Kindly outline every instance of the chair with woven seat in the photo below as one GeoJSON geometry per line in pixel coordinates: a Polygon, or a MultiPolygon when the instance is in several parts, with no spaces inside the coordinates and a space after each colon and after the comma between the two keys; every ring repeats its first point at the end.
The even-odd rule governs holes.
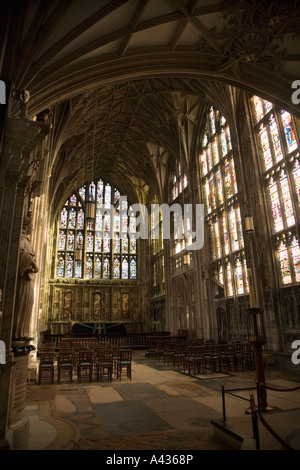
{"type": "Polygon", "coordinates": [[[57,380],[59,384],[62,377],[62,376],[66,374],[70,381],[71,382],[72,382],[73,374],[73,355],[72,350],[65,350],[63,349],[59,351],[57,361],[57,380]]]}
{"type": "Polygon", "coordinates": [[[91,382],[92,381],[93,369],[93,351],[85,349],[83,350],[79,350],[78,352],[77,367],[77,376],[78,382],[81,382],[81,379],[86,378],[91,382]]]}
{"type": "Polygon", "coordinates": [[[39,367],[39,384],[44,380],[49,382],[52,383],[54,382],[54,365],[55,353],[52,351],[41,351],[40,354],[39,358],[40,362],[39,367]]]}
{"type": "Polygon", "coordinates": [[[117,377],[120,381],[121,380],[122,370],[126,369],[127,374],[127,378],[132,379],[131,371],[132,363],[132,350],[128,349],[120,349],[119,352],[118,356],[116,360],[116,371],[117,377]]]}

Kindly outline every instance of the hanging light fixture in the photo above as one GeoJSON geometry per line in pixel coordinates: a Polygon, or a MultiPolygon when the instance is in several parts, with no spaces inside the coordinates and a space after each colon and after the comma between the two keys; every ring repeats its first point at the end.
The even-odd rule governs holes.
{"type": "Polygon", "coordinates": [[[78,248],[75,251],[75,261],[82,261],[82,250],[78,248]]]}
{"type": "Polygon", "coordinates": [[[88,200],[86,204],[86,220],[88,220],[90,221],[95,219],[95,201],[91,200],[88,200]]]}
{"type": "Polygon", "coordinates": [[[93,187],[94,181],[94,169],[95,147],[96,130],[97,110],[97,95],[98,91],[96,91],[95,117],[94,118],[94,135],[93,140],[92,171],[92,177],[91,182],[89,186],[88,197],[88,199],[86,203],[86,210],[85,212],[86,216],[86,220],[90,221],[94,221],[95,219],[96,212],[95,193],[96,191],[91,190],[92,185],[93,187]]]}
{"type": "Polygon", "coordinates": [[[189,266],[190,264],[190,255],[189,253],[185,253],[184,256],[184,266],[189,266]]]}
{"type": "Polygon", "coordinates": [[[251,215],[247,215],[244,217],[245,225],[245,229],[247,233],[255,231],[254,230],[253,217],[251,215]]]}

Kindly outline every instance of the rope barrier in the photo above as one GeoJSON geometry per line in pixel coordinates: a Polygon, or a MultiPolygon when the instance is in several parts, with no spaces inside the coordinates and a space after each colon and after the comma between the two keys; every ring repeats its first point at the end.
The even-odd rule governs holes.
{"type": "Polygon", "coordinates": [[[276,433],[266,421],[260,413],[259,418],[262,423],[275,438],[275,439],[279,441],[283,447],[284,447],[288,450],[296,450],[293,448],[276,433]]]}
{"type": "Polygon", "coordinates": [[[269,390],[280,392],[284,392],[300,390],[300,386],[293,388],[277,389],[273,387],[267,386],[263,383],[258,383],[259,386],[262,386],[269,390]]]}
{"type": "MultiPolygon", "coordinates": [[[[283,447],[288,450],[295,450],[293,447],[288,444],[285,440],[280,437],[274,429],[270,426],[262,415],[260,411],[259,413],[259,419],[264,426],[283,447]]],[[[258,383],[259,386],[262,386],[269,390],[281,392],[282,391],[292,391],[299,390],[300,388],[299,386],[294,388],[278,389],[266,386],[264,383],[258,383]]]]}

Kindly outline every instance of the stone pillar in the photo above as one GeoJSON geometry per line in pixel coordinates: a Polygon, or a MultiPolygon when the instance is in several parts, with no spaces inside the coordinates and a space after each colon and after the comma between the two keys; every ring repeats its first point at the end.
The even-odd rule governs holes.
{"type": "MultiPolygon", "coordinates": [[[[40,123],[34,122],[24,118],[8,118],[6,123],[0,170],[0,224],[1,228],[0,237],[1,250],[0,255],[0,288],[2,292],[2,315],[0,327],[0,339],[5,342],[6,352],[6,363],[0,366],[0,449],[11,448],[16,434],[16,430],[25,429],[27,421],[24,415],[26,390],[28,356],[30,349],[28,344],[12,344],[12,331],[18,269],[19,247],[26,197],[35,178],[36,158],[37,150],[49,131],[51,126],[40,123]]],[[[41,165],[44,155],[39,155],[41,165]]]]}

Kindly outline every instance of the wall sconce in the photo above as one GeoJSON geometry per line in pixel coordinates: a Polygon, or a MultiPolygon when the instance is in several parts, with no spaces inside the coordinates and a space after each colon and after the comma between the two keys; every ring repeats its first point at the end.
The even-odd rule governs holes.
{"type": "Polygon", "coordinates": [[[245,224],[245,228],[246,232],[253,232],[254,230],[253,217],[250,215],[248,215],[244,217],[245,224]]]}
{"type": "Polygon", "coordinates": [[[248,215],[244,217],[245,225],[245,229],[247,233],[253,232],[254,230],[253,217],[250,215],[248,215]]]}

